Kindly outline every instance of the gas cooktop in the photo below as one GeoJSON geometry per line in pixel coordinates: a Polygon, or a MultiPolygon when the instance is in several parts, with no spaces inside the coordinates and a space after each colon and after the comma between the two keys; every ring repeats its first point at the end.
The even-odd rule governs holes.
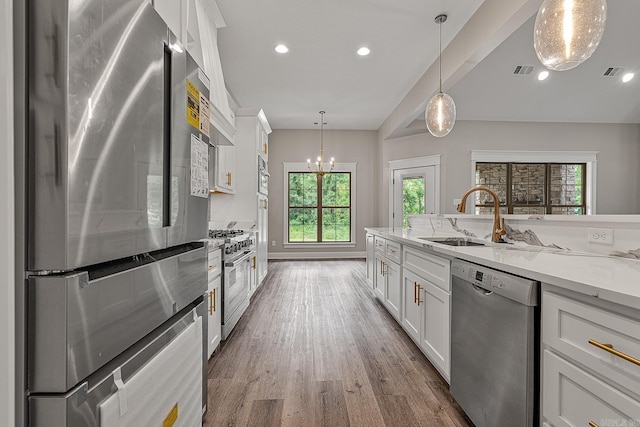
{"type": "Polygon", "coordinates": [[[245,230],[237,229],[218,229],[214,230],[209,230],[209,238],[228,238],[238,236],[245,234],[245,230]]]}

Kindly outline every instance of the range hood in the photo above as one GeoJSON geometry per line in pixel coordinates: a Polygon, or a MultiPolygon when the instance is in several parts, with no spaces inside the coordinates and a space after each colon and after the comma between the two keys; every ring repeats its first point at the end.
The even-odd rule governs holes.
{"type": "Polygon", "coordinates": [[[189,3],[188,19],[190,23],[189,28],[198,28],[198,35],[187,34],[188,40],[187,46],[194,57],[201,65],[210,80],[210,119],[211,125],[210,144],[218,146],[233,146],[236,131],[235,126],[235,116],[229,105],[217,42],[217,29],[226,26],[219,9],[214,1],[192,0],[189,3]],[[200,40],[195,40],[196,36],[200,40]]]}

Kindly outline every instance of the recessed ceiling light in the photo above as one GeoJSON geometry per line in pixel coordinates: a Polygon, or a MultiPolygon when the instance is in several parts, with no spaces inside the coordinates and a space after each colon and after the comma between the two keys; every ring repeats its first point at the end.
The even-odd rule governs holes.
{"type": "Polygon", "coordinates": [[[539,81],[542,81],[548,78],[549,74],[549,72],[545,70],[545,71],[540,72],[537,77],[539,81]]]}
{"type": "Polygon", "coordinates": [[[369,55],[371,51],[370,50],[368,47],[361,47],[357,50],[357,54],[361,56],[365,56],[369,55]]]}
{"type": "Polygon", "coordinates": [[[627,83],[628,82],[634,78],[634,73],[627,73],[623,75],[622,80],[623,83],[627,83]]]}
{"type": "Polygon", "coordinates": [[[282,54],[286,53],[290,50],[289,49],[286,45],[282,44],[280,44],[275,47],[275,51],[282,54]]]}

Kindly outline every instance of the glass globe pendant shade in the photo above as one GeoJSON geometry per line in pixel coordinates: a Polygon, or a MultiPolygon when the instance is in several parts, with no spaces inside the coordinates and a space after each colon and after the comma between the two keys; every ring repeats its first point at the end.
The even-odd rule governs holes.
{"type": "Polygon", "coordinates": [[[439,92],[429,100],[425,113],[425,119],[428,130],[434,137],[443,137],[450,133],[454,126],[456,118],[456,109],[454,101],[452,97],[445,93],[439,92]]]}
{"type": "Polygon", "coordinates": [[[545,0],[541,6],[536,17],[534,32],[534,48],[538,58],[543,65],[551,70],[562,71],[574,68],[589,58],[597,48],[602,38],[605,27],[607,11],[607,0],[545,0]]]}

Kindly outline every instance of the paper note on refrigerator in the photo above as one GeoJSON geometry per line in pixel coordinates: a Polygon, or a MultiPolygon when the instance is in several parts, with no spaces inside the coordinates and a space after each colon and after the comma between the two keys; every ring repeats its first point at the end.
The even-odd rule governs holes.
{"type": "Polygon", "coordinates": [[[194,196],[206,198],[209,196],[208,178],[208,144],[199,139],[198,136],[191,134],[191,177],[190,194],[194,196]]]}
{"type": "Polygon", "coordinates": [[[210,103],[209,99],[200,92],[200,109],[199,107],[200,115],[200,130],[205,136],[210,137],[210,103]]]}

